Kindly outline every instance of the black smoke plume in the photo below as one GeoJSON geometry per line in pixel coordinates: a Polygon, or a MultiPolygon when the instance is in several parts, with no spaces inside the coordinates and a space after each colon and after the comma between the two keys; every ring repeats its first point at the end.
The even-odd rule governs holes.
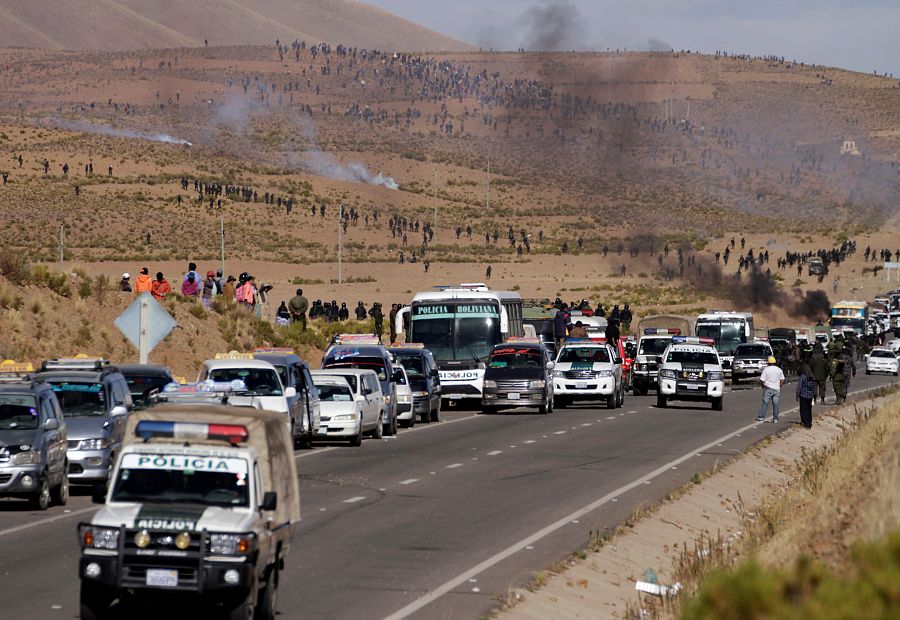
{"type": "Polygon", "coordinates": [[[585,48],[586,31],[583,25],[584,21],[577,7],[570,0],[545,0],[539,4],[531,7],[519,18],[519,23],[527,29],[523,46],[526,50],[541,51],[559,51],[585,48]]]}

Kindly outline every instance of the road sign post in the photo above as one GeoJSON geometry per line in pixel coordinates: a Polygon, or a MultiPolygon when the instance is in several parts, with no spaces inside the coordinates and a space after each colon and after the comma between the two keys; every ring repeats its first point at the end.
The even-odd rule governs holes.
{"type": "Polygon", "coordinates": [[[144,292],[133,302],[115,319],[114,324],[139,352],[139,363],[144,364],[149,363],[149,354],[178,324],[168,313],[150,294],[144,292]]]}

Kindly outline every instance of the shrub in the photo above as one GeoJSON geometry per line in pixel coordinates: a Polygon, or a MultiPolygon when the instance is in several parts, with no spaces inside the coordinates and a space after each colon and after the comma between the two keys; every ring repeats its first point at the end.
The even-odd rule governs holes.
{"type": "Polygon", "coordinates": [[[23,285],[28,283],[31,275],[28,261],[22,252],[9,248],[0,249],[0,274],[6,277],[12,284],[23,285]]]}
{"type": "Polygon", "coordinates": [[[93,290],[93,282],[91,277],[85,274],[79,282],[78,287],[78,294],[81,299],[85,299],[89,298],[92,294],[93,290]]]}

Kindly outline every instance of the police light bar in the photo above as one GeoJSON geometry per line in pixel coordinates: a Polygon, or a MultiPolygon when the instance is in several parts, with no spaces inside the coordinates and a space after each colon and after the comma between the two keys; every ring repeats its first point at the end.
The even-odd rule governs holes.
{"type": "Polygon", "coordinates": [[[674,344],[699,344],[712,346],[714,344],[714,340],[710,338],[699,337],[691,336],[676,336],[671,339],[674,344]]]}
{"type": "Polygon", "coordinates": [[[424,343],[419,343],[411,342],[409,343],[395,343],[390,345],[389,349],[418,349],[420,350],[425,348],[424,343]]]}
{"type": "Polygon", "coordinates": [[[145,441],[155,438],[169,438],[181,440],[222,440],[234,445],[248,441],[248,429],[242,425],[215,424],[183,422],[142,420],[138,423],[134,433],[145,441]]]}
{"type": "Polygon", "coordinates": [[[343,345],[348,344],[381,344],[376,336],[369,334],[340,334],[335,337],[334,344],[339,344],[343,345]]]}
{"type": "Polygon", "coordinates": [[[644,335],[669,335],[678,336],[682,334],[680,328],[645,328],[644,335]]]}
{"type": "Polygon", "coordinates": [[[109,360],[97,357],[91,357],[84,354],[78,354],[71,358],[62,358],[47,360],[43,361],[41,367],[42,371],[55,370],[99,370],[106,366],[110,365],[109,360]]]}
{"type": "Polygon", "coordinates": [[[287,347],[256,347],[252,352],[259,354],[294,354],[295,352],[293,348],[287,347]]]}
{"type": "Polygon", "coordinates": [[[236,351],[230,351],[226,353],[217,353],[214,359],[219,360],[241,360],[254,359],[253,353],[243,353],[236,351]]]}
{"type": "Polygon", "coordinates": [[[34,372],[35,369],[31,363],[20,363],[10,359],[7,359],[0,362],[0,374],[13,375],[21,376],[22,375],[34,372]]]}
{"type": "Polygon", "coordinates": [[[566,344],[595,344],[601,341],[601,340],[605,342],[605,338],[601,339],[583,338],[574,338],[568,337],[564,340],[566,344]]]}
{"type": "Polygon", "coordinates": [[[522,337],[511,337],[506,339],[506,343],[517,343],[540,344],[542,341],[539,339],[541,338],[524,336],[522,337]]]}

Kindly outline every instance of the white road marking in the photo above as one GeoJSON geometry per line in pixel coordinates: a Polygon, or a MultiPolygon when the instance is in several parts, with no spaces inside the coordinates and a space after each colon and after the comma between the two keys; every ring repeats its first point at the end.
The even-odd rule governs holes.
{"type": "Polygon", "coordinates": [[[412,478],[400,482],[397,484],[402,485],[409,485],[419,481],[420,480],[416,478],[412,478]]]}
{"type": "Polygon", "coordinates": [[[343,502],[344,503],[352,504],[366,499],[366,497],[364,496],[357,496],[348,499],[343,502]]]}
{"type": "Polygon", "coordinates": [[[457,468],[463,466],[463,464],[461,463],[455,463],[446,466],[446,469],[452,469],[457,468]]]}
{"type": "Polygon", "coordinates": [[[495,450],[487,453],[487,456],[493,456],[498,455],[502,453],[502,450],[495,450]]]}
{"type": "Polygon", "coordinates": [[[528,444],[533,444],[537,442],[534,440],[527,440],[523,443],[528,444]]]}
{"type": "MultiPolygon", "coordinates": [[[[401,620],[415,613],[465,583],[470,579],[493,567],[529,545],[536,543],[551,534],[610,502],[616,502],[620,496],[661,475],[672,468],[709,449],[736,436],[739,432],[743,432],[754,427],[754,422],[700,447],[666,464],[599,498],[593,502],[554,522],[477,564],[471,568],[442,584],[433,588],[426,594],[418,598],[392,614],[386,616],[384,620],[401,620]]],[[[795,412],[797,407],[783,413],[795,412]]]]}
{"type": "Polygon", "coordinates": [[[632,414],[637,413],[637,410],[632,410],[627,412],[628,414],[632,414]]]}
{"type": "Polygon", "coordinates": [[[94,506],[90,507],[34,521],[28,523],[3,530],[0,530],[0,537],[29,529],[37,526],[51,523],[89,512],[98,511],[100,507],[94,506]]]}
{"type": "Polygon", "coordinates": [[[592,426],[593,423],[584,423],[580,425],[583,427],[587,427],[592,426]]]}
{"type": "Polygon", "coordinates": [[[612,420],[616,417],[614,416],[609,416],[604,419],[608,420],[612,420]]]}
{"type": "Polygon", "coordinates": [[[566,434],[568,432],[564,430],[560,430],[553,433],[556,435],[566,434]]]}

